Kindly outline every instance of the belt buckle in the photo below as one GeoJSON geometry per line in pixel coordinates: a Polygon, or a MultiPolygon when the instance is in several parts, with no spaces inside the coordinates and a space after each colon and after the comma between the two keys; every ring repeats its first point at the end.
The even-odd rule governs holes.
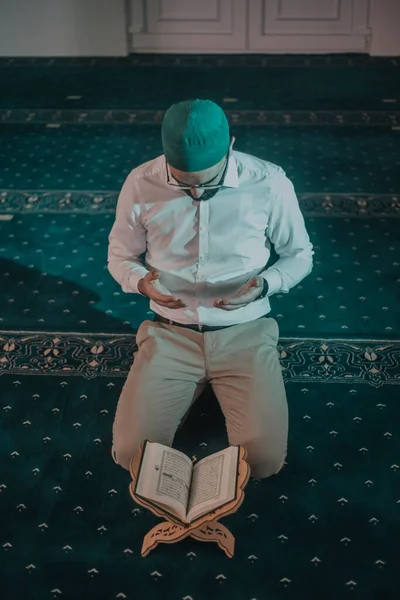
{"type": "Polygon", "coordinates": [[[199,332],[202,332],[203,331],[204,325],[199,324],[198,326],[199,332]]]}

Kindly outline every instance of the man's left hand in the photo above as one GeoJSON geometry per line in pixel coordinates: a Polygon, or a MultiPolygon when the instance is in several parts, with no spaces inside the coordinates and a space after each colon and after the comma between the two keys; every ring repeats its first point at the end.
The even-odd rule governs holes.
{"type": "Polygon", "coordinates": [[[260,276],[256,276],[251,279],[245,284],[239,288],[239,289],[231,298],[224,300],[216,300],[214,303],[214,307],[229,311],[238,309],[246,306],[258,298],[262,291],[264,279],[260,276]]]}

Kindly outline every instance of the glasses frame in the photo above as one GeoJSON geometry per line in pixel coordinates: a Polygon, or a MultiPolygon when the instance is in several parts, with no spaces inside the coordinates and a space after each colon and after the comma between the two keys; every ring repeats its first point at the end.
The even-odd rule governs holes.
{"type": "Polygon", "coordinates": [[[212,179],[216,178],[222,173],[221,180],[219,184],[207,184],[185,185],[171,182],[169,176],[167,159],[165,158],[167,181],[168,185],[184,190],[199,189],[209,190],[214,189],[219,189],[224,186],[224,181],[226,174],[229,162],[229,150],[227,151],[225,163],[218,173],[212,179]]]}

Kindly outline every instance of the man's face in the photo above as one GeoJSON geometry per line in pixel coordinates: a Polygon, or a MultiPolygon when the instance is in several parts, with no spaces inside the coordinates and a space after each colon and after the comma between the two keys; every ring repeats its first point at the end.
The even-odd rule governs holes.
{"type": "Polygon", "coordinates": [[[177,184],[182,187],[184,192],[189,196],[196,200],[207,200],[215,195],[220,189],[212,186],[222,185],[226,170],[228,160],[231,153],[235,138],[232,137],[228,153],[215,165],[205,170],[193,172],[184,172],[169,166],[170,173],[177,184]],[[188,189],[188,186],[195,186],[188,189]]]}

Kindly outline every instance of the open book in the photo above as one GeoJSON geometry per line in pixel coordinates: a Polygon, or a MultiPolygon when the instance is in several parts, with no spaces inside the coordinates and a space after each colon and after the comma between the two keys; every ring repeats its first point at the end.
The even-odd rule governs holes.
{"type": "Polygon", "coordinates": [[[239,446],[233,446],[204,458],[193,465],[192,460],[181,452],[158,443],[153,443],[146,440],[144,446],[136,483],[135,494],[158,506],[177,518],[183,523],[189,524],[200,517],[232,501],[236,495],[239,458],[239,446]]]}

